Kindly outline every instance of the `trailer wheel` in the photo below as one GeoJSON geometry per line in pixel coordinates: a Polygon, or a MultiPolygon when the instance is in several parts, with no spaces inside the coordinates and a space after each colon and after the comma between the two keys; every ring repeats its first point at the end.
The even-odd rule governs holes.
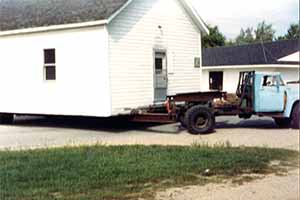
{"type": "Polygon", "coordinates": [[[274,120],[277,126],[281,128],[289,128],[291,123],[291,119],[289,118],[274,118],[274,120]]]}
{"type": "Polygon", "coordinates": [[[300,125],[300,121],[299,117],[300,113],[299,101],[294,107],[292,112],[291,121],[291,128],[295,129],[299,129],[300,125]]]}
{"type": "Polygon", "coordinates": [[[14,115],[12,114],[0,114],[0,124],[12,124],[14,119],[14,115]]]}
{"type": "Polygon", "coordinates": [[[207,107],[200,105],[199,105],[191,108],[187,111],[185,116],[185,120],[187,127],[188,131],[192,134],[203,134],[212,132],[214,130],[215,122],[215,117],[212,111],[207,107]]]}

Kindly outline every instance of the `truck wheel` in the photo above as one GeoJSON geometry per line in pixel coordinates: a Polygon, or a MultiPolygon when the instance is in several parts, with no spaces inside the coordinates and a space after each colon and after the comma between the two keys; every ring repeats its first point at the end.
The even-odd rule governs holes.
{"type": "Polygon", "coordinates": [[[0,114],[0,124],[12,124],[14,119],[14,115],[12,114],[0,114]]]}
{"type": "Polygon", "coordinates": [[[289,118],[274,118],[274,120],[277,126],[281,128],[289,128],[291,123],[291,119],[289,118]]]}
{"type": "Polygon", "coordinates": [[[199,106],[195,106],[191,108],[186,112],[185,119],[186,124],[188,131],[192,134],[203,134],[212,132],[214,130],[215,122],[215,117],[212,111],[207,107],[200,105],[199,106]]]}
{"type": "Polygon", "coordinates": [[[300,120],[299,118],[300,114],[299,101],[294,107],[292,112],[291,119],[291,128],[295,129],[299,129],[300,125],[300,120]]]}

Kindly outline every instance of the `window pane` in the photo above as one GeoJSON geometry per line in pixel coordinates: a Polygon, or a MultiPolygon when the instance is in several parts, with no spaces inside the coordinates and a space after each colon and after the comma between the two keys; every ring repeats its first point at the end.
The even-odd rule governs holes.
{"type": "Polygon", "coordinates": [[[272,86],[276,86],[277,85],[276,81],[276,79],[277,81],[276,76],[264,76],[263,79],[263,86],[267,87],[272,86]]]}
{"type": "Polygon", "coordinates": [[[56,59],[55,58],[55,49],[48,49],[44,50],[44,63],[47,64],[54,64],[56,59]]]}
{"type": "Polygon", "coordinates": [[[156,74],[161,74],[163,69],[163,59],[161,58],[155,58],[155,68],[156,74]]]}
{"type": "Polygon", "coordinates": [[[56,80],[56,71],[55,66],[48,66],[46,67],[45,68],[45,79],[48,80],[56,80]]]}

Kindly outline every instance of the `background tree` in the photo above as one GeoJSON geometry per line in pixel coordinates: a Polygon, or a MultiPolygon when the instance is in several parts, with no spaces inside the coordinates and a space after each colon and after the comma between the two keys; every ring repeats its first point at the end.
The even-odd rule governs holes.
{"type": "Polygon", "coordinates": [[[232,46],[236,45],[236,41],[233,39],[227,39],[225,45],[226,46],[232,46]]]}
{"type": "Polygon", "coordinates": [[[296,39],[300,39],[300,31],[299,24],[291,24],[288,30],[286,35],[278,37],[278,40],[283,40],[296,39]]]}
{"type": "Polygon", "coordinates": [[[248,44],[264,42],[271,42],[275,40],[298,39],[300,39],[300,31],[299,24],[291,24],[288,30],[287,31],[286,35],[278,37],[277,39],[275,36],[275,31],[272,24],[268,24],[264,21],[257,25],[256,29],[249,27],[245,29],[242,28],[239,35],[234,39],[225,40],[227,39],[226,38],[220,31],[218,27],[219,26],[208,26],[210,32],[209,35],[203,37],[202,40],[203,48],[217,47],[222,46],[230,46],[248,44]]]}
{"type": "Polygon", "coordinates": [[[253,28],[248,28],[245,30],[242,28],[240,32],[240,33],[235,40],[235,43],[238,45],[249,44],[254,42],[255,40],[253,33],[253,28]]]}
{"type": "Polygon", "coordinates": [[[245,29],[242,28],[240,32],[240,33],[231,44],[235,45],[239,45],[255,43],[262,42],[270,42],[274,40],[275,38],[275,31],[273,28],[272,24],[268,24],[264,21],[257,25],[256,29],[254,29],[251,27],[249,27],[245,29]]]}
{"type": "Polygon", "coordinates": [[[202,42],[203,48],[207,48],[214,47],[224,46],[226,41],[226,39],[224,35],[220,32],[218,26],[213,26],[215,27],[209,26],[208,27],[209,31],[209,35],[205,36],[202,38],[202,42]]]}
{"type": "Polygon", "coordinates": [[[260,23],[259,23],[256,30],[254,30],[255,36],[255,42],[272,42],[275,38],[275,32],[276,32],[273,28],[272,24],[266,24],[266,22],[264,21],[260,23]]]}

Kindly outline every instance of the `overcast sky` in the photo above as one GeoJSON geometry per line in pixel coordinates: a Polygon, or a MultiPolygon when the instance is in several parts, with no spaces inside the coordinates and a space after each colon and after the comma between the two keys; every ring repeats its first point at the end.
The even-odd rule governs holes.
{"type": "Polygon", "coordinates": [[[248,27],[255,27],[260,22],[264,20],[268,23],[272,23],[274,28],[277,30],[276,35],[284,35],[290,24],[298,22],[299,18],[299,0],[190,0],[198,11],[200,15],[207,24],[218,25],[221,31],[225,34],[227,38],[234,38],[239,34],[241,27],[247,28],[248,27]]]}

